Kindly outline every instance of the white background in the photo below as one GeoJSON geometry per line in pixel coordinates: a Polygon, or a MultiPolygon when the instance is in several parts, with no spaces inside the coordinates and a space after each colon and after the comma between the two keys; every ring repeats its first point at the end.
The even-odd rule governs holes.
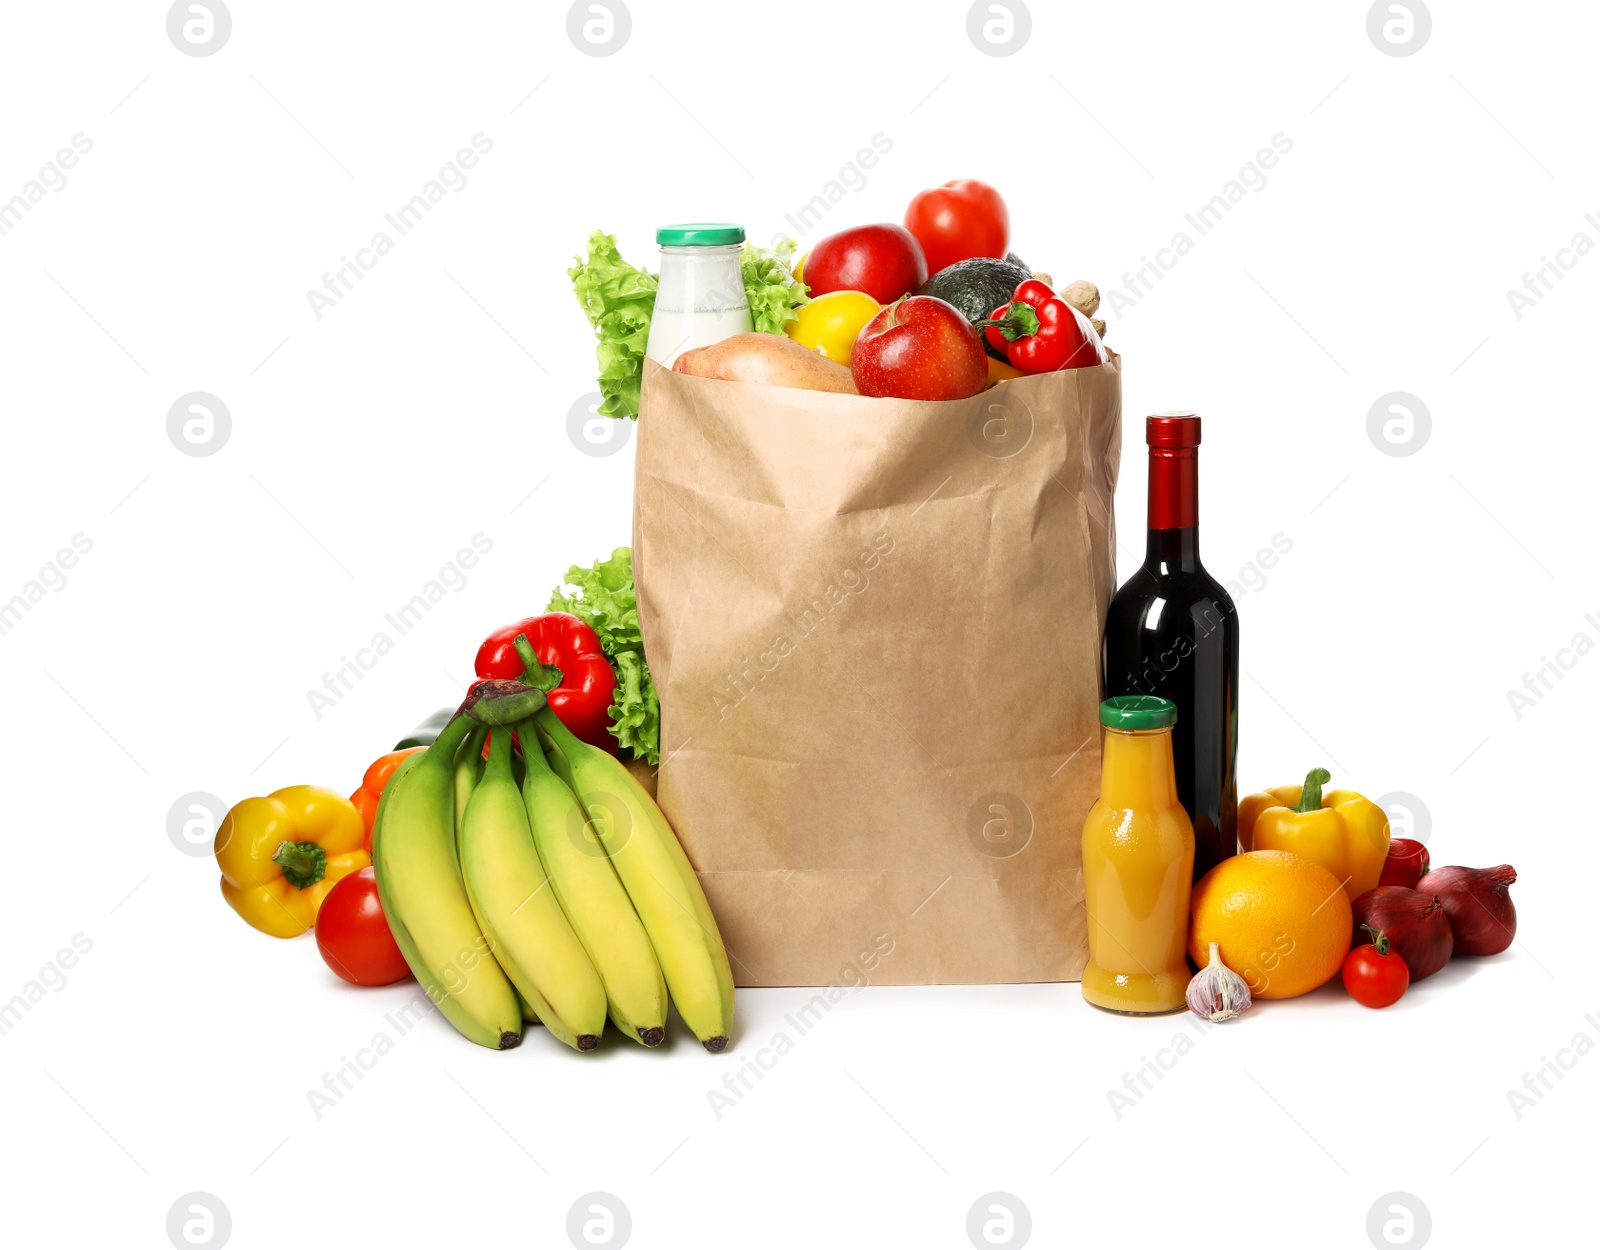
{"type": "Polygon", "coordinates": [[[8,847],[0,999],[20,991],[80,932],[94,947],[0,1042],[10,1243],[161,1246],[174,1199],[201,1190],[227,1205],[240,1248],[469,1238],[561,1246],[574,1200],[604,1190],[632,1211],[632,1245],[963,1246],[973,1201],[1000,1190],[1031,1211],[1032,1242],[1361,1247],[1374,1201],[1401,1190],[1428,1208],[1436,1246],[1553,1245],[1589,1188],[1600,1058],[1559,1049],[1600,1030],[1593,942],[1592,657],[1518,717],[1506,694],[1580,632],[1600,642],[1588,503],[1597,448],[1591,366],[1600,257],[1586,257],[1519,319],[1505,294],[1581,231],[1600,244],[1592,95],[1593,5],[1434,3],[1432,36],[1415,56],[1384,56],[1367,37],[1365,3],[1034,4],[1032,36],[1014,56],[983,56],[967,38],[965,3],[635,4],[630,41],[609,58],[579,54],[559,4],[345,5],[234,0],[232,37],[210,57],[177,52],[160,3],[7,5],[0,37],[0,200],[18,193],[80,131],[94,146],[0,241],[0,399],[6,419],[0,600],[20,591],[79,532],[94,547],[0,642],[8,847]],[[1126,363],[1122,573],[1137,565],[1144,518],[1142,415],[1184,405],[1205,415],[1202,504],[1207,565],[1231,582],[1281,533],[1293,550],[1242,596],[1241,787],[1294,782],[1316,763],[1370,795],[1410,792],[1429,813],[1434,863],[1516,864],[1522,931],[1506,956],[1454,964],[1380,1014],[1329,988],[1207,1033],[1120,1119],[1107,1096],[1190,1025],[1096,1015],[1073,986],[869,989],[850,996],[718,1119],[707,1093],[756,1059],[808,992],[741,990],[737,1046],[715,1058],[680,1037],[658,1054],[615,1043],[582,1060],[536,1032],[508,1055],[472,1048],[435,1017],[413,1029],[319,1120],[306,1093],[375,1038],[415,986],[360,992],[333,979],[310,941],[277,942],[246,928],[220,901],[213,861],[179,854],[166,833],[168,808],[192,790],[235,799],[302,780],[353,790],[366,763],[459,690],[488,628],[540,608],[563,570],[629,541],[631,454],[585,455],[566,434],[569,408],[595,385],[590,336],[563,271],[596,225],[653,268],[652,227],[684,218],[736,219],[767,239],[880,131],[894,147],[816,231],[899,217],[912,193],[954,176],[990,180],[1010,201],[1016,249],[1037,268],[1117,289],[1280,131],[1293,151],[1109,330],[1126,363]],[[305,296],[480,131],[494,142],[468,179],[319,321],[305,296]],[[466,581],[319,720],[306,696],[479,531],[495,545],[466,581]],[[165,434],[168,407],[191,390],[223,399],[233,432],[215,456],[183,456],[165,434]],[[1424,401],[1432,434],[1413,456],[1384,455],[1367,435],[1373,401],[1400,390],[1424,401]],[[1506,1094],[1560,1051],[1575,1065],[1518,1119],[1506,1094]]]}

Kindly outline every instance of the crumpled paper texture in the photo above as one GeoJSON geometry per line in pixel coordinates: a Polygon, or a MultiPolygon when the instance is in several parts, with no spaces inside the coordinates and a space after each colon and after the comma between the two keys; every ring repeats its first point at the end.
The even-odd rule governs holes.
{"type": "Polygon", "coordinates": [[[1081,825],[1099,790],[1100,631],[1115,582],[1113,500],[1120,454],[1120,359],[1101,366],[1013,380],[967,401],[936,403],[863,398],[686,377],[647,363],[637,441],[633,552],[643,638],[663,706],[659,800],[695,866],[721,927],[740,986],[1029,982],[1077,979],[1087,954],[1080,854],[1081,825]]]}

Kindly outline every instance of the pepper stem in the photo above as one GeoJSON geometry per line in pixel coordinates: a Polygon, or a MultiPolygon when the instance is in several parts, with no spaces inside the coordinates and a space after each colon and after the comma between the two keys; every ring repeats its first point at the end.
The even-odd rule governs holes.
{"type": "Polygon", "coordinates": [[[1389,955],[1391,947],[1390,940],[1385,932],[1370,925],[1364,924],[1360,926],[1372,936],[1372,944],[1380,955],[1389,955]]]}
{"type": "Polygon", "coordinates": [[[518,634],[512,643],[526,668],[519,680],[546,693],[554,689],[561,683],[563,676],[559,669],[542,664],[525,634],[518,634]]]}
{"type": "Polygon", "coordinates": [[[297,889],[305,889],[323,880],[326,873],[326,850],[316,843],[309,841],[295,842],[284,840],[272,856],[272,862],[280,867],[284,879],[297,889]]]}
{"type": "Polygon", "coordinates": [[[1016,300],[1009,304],[1000,318],[986,318],[974,323],[976,329],[997,328],[1008,343],[1036,335],[1039,331],[1041,323],[1036,310],[1024,301],[1016,300]]]}
{"type": "Polygon", "coordinates": [[[1331,774],[1324,768],[1319,767],[1311,769],[1306,776],[1299,802],[1292,810],[1298,813],[1305,813],[1319,810],[1322,803],[1322,786],[1331,780],[1331,774]]]}

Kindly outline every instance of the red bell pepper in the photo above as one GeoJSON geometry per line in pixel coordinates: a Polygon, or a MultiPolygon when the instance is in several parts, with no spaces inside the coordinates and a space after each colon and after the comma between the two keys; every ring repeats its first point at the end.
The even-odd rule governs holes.
{"type": "Polygon", "coordinates": [[[618,741],[607,731],[617,678],[593,629],[572,613],[552,612],[531,617],[496,630],[481,644],[474,663],[477,677],[521,680],[545,691],[549,708],[573,734],[585,742],[615,752],[618,741]],[[515,640],[525,634],[527,651],[519,651],[515,640]]]}
{"type": "Polygon", "coordinates": [[[992,347],[1005,353],[1011,365],[1028,375],[1105,363],[1106,353],[1090,321],[1041,280],[1029,279],[1016,286],[1011,302],[995,310],[988,319],[976,323],[992,347]]]}

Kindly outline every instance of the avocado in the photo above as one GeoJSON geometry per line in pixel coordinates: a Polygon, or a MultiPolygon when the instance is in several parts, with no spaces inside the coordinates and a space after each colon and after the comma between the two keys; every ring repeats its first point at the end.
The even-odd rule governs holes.
{"type": "MultiPolygon", "coordinates": [[[[929,278],[915,293],[921,296],[932,296],[952,304],[972,323],[987,318],[997,309],[1010,302],[1016,287],[1031,277],[1031,271],[1013,254],[1005,258],[975,257],[948,266],[929,278]]],[[[990,356],[1004,361],[1005,355],[988,344],[985,335],[985,348],[990,356]]]]}

